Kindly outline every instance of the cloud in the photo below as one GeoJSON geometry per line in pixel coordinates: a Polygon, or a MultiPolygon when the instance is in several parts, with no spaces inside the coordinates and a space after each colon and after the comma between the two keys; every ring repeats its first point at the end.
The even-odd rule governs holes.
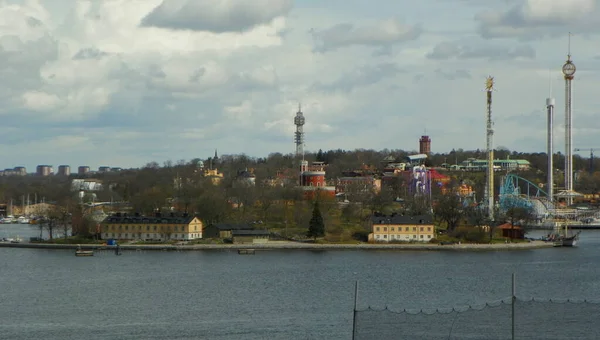
{"type": "Polygon", "coordinates": [[[536,55],[536,51],[529,45],[519,45],[514,47],[495,45],[467,46],[452,42],[441,42],[436,45],[431,52],[427,54],[427,58],[436,60],[461,59],[482,59],[502,61],[520,58],[529,59],[535,59],[536,55]]]}
{"type": "Polygon", "coordinates": [[[94,48],[84,48],[80,50],[73,56],[74,61],[75,60],[94,59],[100,59],[105,56],[109,55],[108,53],[98,50],[100,49],[94,48]]]}
{"type": "MultiPolygon", "coordinates": [[[[414,3],[385,0],[373,6],[363,2],[319,2],[319,8],[299,0],[287,11],[259,4],[246,14],[258,20],[211,22],[207,15],[223,13],[226,4],[247,5],[241,2],[220,2],[193,22],[196,26],[172,28],[139,24],[160,6],[173,6],[160,0],[69,1],[11,0],[0,8],[0,117],[0,150],[5,168],[23,164],[33,170],[38,163],[101,166],[137,167],[154,160],[206,158],[217,148],[220,154],[244,153],[261,157],[273,152],[293,152],[293,118],[300,102],[305,115],[306,149],[398,148],[415,150],[423,128],[431,134],[433,152],[444,152],[454,148],[475,149],[484,147],[483,83],[487,74],[497,75],[498,91],[494,93],[495,142],[520,151],[545,150],[543,104],[547,96],[548,68],[556,64],[553,79],[561,79],[560,66],[565,60],[553,41],[533,40],[523,43],[518,35],[492,41],[482,38],[472,18],[482,9],[505,11],[522,3],[518,0],[491,3],[487,1],[425,0],[414,3]],[[540,116],[516,117],[510,122],[501,118],[538,110],[540,116]],[[533,136],[526,142],[515,142],[514,135],[533,136]],[[390,13],[402,13],[402,19],[389,20],[390,13]]],[[[593,38],[575,34],[572,38],[577,50],[577,70],[574,123],[578,144],[591,144],[600,130],[595,123],[595,81],[600,70],[593,38]]],[[[561,144],[560,123],[557,119],[556,144],[561,144]]],[[[557,95],[557,107],[563,107],[562,96],[557,95]]]]}
{"type": "Polygon", "coordinates": [[[349,92],[357,88],[375,84],[387,78],[393,78],[398,74],[402,72],[395,63],[382,63],[375,65],[366,65],[344,74],[333,82],[327,83],[318,82],[314,84],[313,89],[319,91],[338,91],[349,92]]]}
{"type": "Polygon", "coordinates": [[[148,27],[155,27],[179,30],[208,31],[216,33],[231,32],[241,32],[249,30],[257,26],[270,23],[273,19],[286,15],[291,9],[293,5],[292,0],[255,0],[251,1],[241,0],[224,0],[216,2],[209,0],[163,0],[161,4],[156,7],[146,16],[142,19],[141,24],[148,27]]]}
{"type": "Polygon", "coordinates": [[[445,79],[450,80],[466,79],[470,79],[472,78],[470,74],[467,70],[463,70],[445,71],[440,69],[436,69],[435,74],[445,79]]]}
{"type": "Polygon", "coordinates": [[[476,18],[479,24],[479,33],[485,38],[517,37],[530,39],[548,36],[566,35],[568,31],[580,33],[600,32],[600,21],[598,17],[598,0],[523,0],[505,10],[487,10],[479,13],[476,18]]]}
{"type": "Polygon", "coordinates": [[[389,19],[378,22],[375,25],[358,27],[350,23],[344,23],[335,25],[327,29],[321,30],[311,30],[315,45],[314,50],[322,53],[344,47],[356,45],[361,45],[383,47],[416,39],[421,35],[422,31],[421,27],[417,25],[407,25],[395,19],[389,19]]]}

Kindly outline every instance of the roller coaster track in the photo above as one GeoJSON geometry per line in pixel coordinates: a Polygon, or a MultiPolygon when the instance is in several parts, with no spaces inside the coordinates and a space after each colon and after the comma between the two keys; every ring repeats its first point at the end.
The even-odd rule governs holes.
{"type": "Polygon", "coordinates": [[[530,181],[513,174],[508,174],[503,180],[499,196],[500,208],[505,211],[514,207],[531,208],[535,216],[540,219],[553,218],[565,218],[578,220],[589,218],[600,218],[600,212],[596,210],[565,209],[556,207],[554,203],[550,201],[546,192],[530,181]]]}
{"type": "Polygon", "coordinates": [[[548,216],[550,212],[555,210],[554,204],[550,201],[546,192],[530,181],[514,174],[508,174],[503,179],[499,195],[500,207],[503,211],[515,207],[528,208],[533,210],[536,215],[540,217],[548,216]]]}

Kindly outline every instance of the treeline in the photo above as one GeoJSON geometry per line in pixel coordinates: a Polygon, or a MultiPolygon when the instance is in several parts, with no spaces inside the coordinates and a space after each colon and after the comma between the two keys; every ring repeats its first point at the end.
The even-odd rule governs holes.
{"type": "MultiPolygon", "coordinates": [[[[306,225],[312,209],[302,200],[301,193],[295,187],[299,160],[290,154],[273,153],[263,158],[249,157],[245,155],[225,155],[217,159],[168,161],[162,164],[151,162],[138,169],[128,169],[113,173],[97,173],[92,176],[103,183],[103,190],[85,196],[84,201],[107,202],[129,202],[121,207],[147,214],[160,210],[174,209],[180,212],[195,213],[208,222],[259,221],[285,227],[295,227],[306,225]],[[236,180],[238,172],[245,169],[253,171],[256,177],[256,186],[248,186],[236,180]],[[275,178],[285,170],[292,178],[291,183],[281,186],[266,185],[265,180],[275,178]],[[206,168],[215,168],[224,175],[223,180],[216,185],[211,178],[204,176],[202,164],[206,168]]],[[[33,176],[8,176],[0,178],[0,198],[5,204],[12,200],[14,205],[19,205],[28,198],[31,203],[44,201],[64,206],[75,206],[79,201],[79,192],[71,189],[71,180],[80,176],[61,177],[57,176],[40,177],[33,176]]],[[[362,225],[369,212],[389,209],[393,201],[410,198],[403,179],[399,178],[395,183],[385,188],[378,194],[358,188],[349,188],[347,198],[352,204],[337,209],[337,204],[324,205],[324,217],[335,225],[362,225]],[[360,203],[360,209],[355,208],[360,203]]],[[[320,151],[304,155],[307,161],[322,161],[328,163],[327,176],[330,181],[349,171],[362,169],[378,174],[384,167],[383,159],[391,155],[400,161],[413,152],[398,150],[369,150],[359,149],[354,151],[338,150],[320,151]]],[[[500,149],[495,152],[497,158],[525,159],[530,161],[532,169],[518,174],[538,185],[546,182],[546,156],[542,153],[521,153],[500,149]]],[[[576,182],[576,190],[585,193],[594,193],[600,189],[600,173],[588,174],[589,160],[575,155],[574,169],[583,171],[576,182]]],[[[485,158],[485,152],[478,150],[467,151],[459,149],[443,154],[432,154],[427,161],[430,166],[459,163],[469,158],[485,158]]],[[[452,185],[463,183],[471,185],[476,190],[476,197],[482,198],[486,174],[482,172],[443,172],[452,178],[452,185]]],[[[557,154],[554,161],[560,168],[565,158],[557,154]]],[[[563,179],[558,170],[555,177],[557,186],[561,186],[563,179]]],[[[500,188],[501,176],[496,176],[496,188],[500,188]]]]}

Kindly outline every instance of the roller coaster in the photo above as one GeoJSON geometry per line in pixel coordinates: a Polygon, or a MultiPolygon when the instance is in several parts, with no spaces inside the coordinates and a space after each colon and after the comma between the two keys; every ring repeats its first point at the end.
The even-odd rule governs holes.
{"type": "Polygon", "coordinates": [[[530,181],[514,174],[508,174],[502,180],[499,196],[500,209],[504,211],[514,207],[531,209],[533,214],[539,221],[556,218],[565,218],[575,220],[580,220],[588,218],[600,218],[600,213],[596,210],[588,210],[590,211],[557,207],[548,197],[548,193],[530,181]]]}
{"type": "Polygon", "coordinates": [[[528,180],[513,174],[507,174],[502,180],[499,196],[500,209],[504,211],[513,208],[522,208],[531,209],[535,216],[539,218],[543,218],[548,216],[557,209],[555,206],[548,198],[548,194],[535,184],[528,180]]]}

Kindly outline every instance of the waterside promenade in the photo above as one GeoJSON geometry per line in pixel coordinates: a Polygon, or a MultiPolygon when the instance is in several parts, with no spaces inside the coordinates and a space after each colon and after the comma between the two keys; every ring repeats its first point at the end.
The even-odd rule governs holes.
{"type": "MultiPolygon", "coordinates": [[[[524,250],[544,248],[549,248],[554,245],[550,242],[536,241],[516,243],[474,244],[454,244],[450,245],[430,244],[371,244],[367,243],[355,244],[324,244],[289,242],[274,241],[262,244],[205,244],[183,245],[148,244],[125,244],[119,245],[121,250],[142,250],[173,251],[214,250],[237,250],[244,249],[267,250],[378,250],[435,251],[493,251],[516,250],[524,250]]],[[[0,247],[27,248],[52,249],[75,249],[80,246],[82,249],[99,250],[115,249],[115,246],[108,246],[100,244],[61,244],[39,243],[0,243],[0,247]]]]}

